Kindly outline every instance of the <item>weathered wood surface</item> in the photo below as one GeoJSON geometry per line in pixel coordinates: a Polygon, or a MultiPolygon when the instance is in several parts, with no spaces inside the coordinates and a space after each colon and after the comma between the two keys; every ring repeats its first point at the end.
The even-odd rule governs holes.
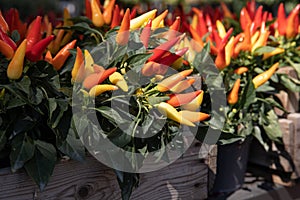
{"type": "MultiPolygon", "coordinates": [[[[30,200],[34,199],[51,200],[58,199],[69,200],[73,199],[106,200],[121,200],[119,187],[113,170],[105,166],[92,157],[87,157],[86,161],[82,163],[74,161],[63,161],[56,166],[52,178],[44,191],[40,192],[34,182],[22,171],[12,174],[9,169],[0,169],[0,199],[11,200],[30,200]]],[[[141,174],[140,185],[134,191],[132,195],[132,199],[137,200],[158,199],[162,200],[179,199],[204,199],[207,197],[208,171],[208,167],[203,160],[198,158],[199,145],[196,141],[180,159],[168,166],[158,171],[141,174]]]]}
{"type": "Polygon", "coordinates": [[[291,120],[293,122],[294,130],[293,136],[294,140],[293,159],[294,160],[297,174],[299,177],[300,171],[300,113],[292,113],[287,116],[287,119],[291,120]]]}

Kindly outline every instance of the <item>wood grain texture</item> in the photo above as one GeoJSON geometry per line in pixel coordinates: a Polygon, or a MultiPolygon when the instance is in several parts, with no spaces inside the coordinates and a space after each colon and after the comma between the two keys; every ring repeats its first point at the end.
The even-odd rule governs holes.
{"type": "MultiPolygon", "coordinates": [[[[63,161],[56,165],[54,172],[45,190],[41,192],[30,178],[22,171],[12,174],[9,169],[0,169],[0,199],[11,200],[30,200],[34,199],[49,200],[81,200],[85,199],[92,200],[117,200],[121,199],[119,187],[113,170],[105,166],[92,157],[88,156],[85,162],[81,163],[76,161],[63,161]]],[[[143,200],[158,199],[162,200],[189,199],[205,199],[207,196],[207,178],[208,168],[204,161],[198,158],[199,145],[193,144],[183,156],[175,162],[168,166],[157,171],[141,174],[140,185],[134,191],[131,199],[136,200],[145,199],[143,200]]]]}
{"type": "Polygon", "coordinates": [[[292,121],[294,126],[294,134],[293,132],[294,138],[294,152],[293,150],[294,157],[293,157],[295,164],[297,174],[299,177],[300,171],[300,113],[292,113],[288,115],[287,118],[288,119],[292,121]]]}

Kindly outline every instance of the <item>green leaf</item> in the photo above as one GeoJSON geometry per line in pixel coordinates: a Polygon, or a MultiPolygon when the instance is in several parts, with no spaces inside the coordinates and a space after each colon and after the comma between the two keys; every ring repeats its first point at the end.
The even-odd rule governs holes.
{"type": "Polygon", "coordinates": [[[26,135],[28,134],[20,134],[13,138],[11,146],[10,160],[11,166],[12,171],[14,172],[23,167],[25,163],[33,157],[34,153],[35,146],[34,145],[30,140],[30,138],[26,135]]]}
{"type": "Polygon", "coordinates": [[[268,151],[269,147],[269,145],[264,141],[262,137],[260,128],[258,126],[254,126],[253,132],[253,136],[262,144],[266,151],[268,151]]]}
{"type": "Polygon", "coordinates": [[[43,191],[47,184],[53,172],[55,166],[56,160],[56,152],[52,152],[54,147],[46,143],[46,145],[45,147],[41,147],[40,145],[44,145],[45,143],[39,142],[38,141],[39,146],[35,149],[34,155],[32,159],[25,163],[25,169],[28,174],[36,183],[39,187],[41,191],[43,191]],[[45,148],[50,147],[50,150],[49,150],[45,148]]]}
{"type": "Polygon", "coordinates": [[[83,162],[85,157],[85,149],[80,139],[76,138],[74,131],[71,128],[65,141],[63,141],[61,145],[58,146],[58,149],[63,153],[70,157],[71,159],[76,160],[83,162]]]}
{"type": "Polygon", "coordinates": [[[153,96],[149,96],[147,100],[148,100],[149,104],[153,106],[153,105],[158,104],[165,101],[169,100],[171,98],[168,96],[157,97],[153,96]]]}
{"type": "Polygon", "coordinates": [[[290,65],[296,70],[298,77],[300,77],[300,63],[294,63],[289,57],[285,57],[285,58],[290,65]]]}
{"type": "Polygon", "coordinates": [[[111,108],[106,106],[102,106],[98,108],[95,108],[95,110],[101,113],[104,117],[108,119],[112,122],[117,122],[118,124],[127,123],[127,121],[126,121],[122,118],[118,112],[111,108]]]}
{"type": "Polygon", "coordinates": [[[122,200],[129,200],[131,195],[134,188],[138,186],[139,182],[139,175],[134,173],[123,172],[121,171],[115,170],[116,176],[117,174],[117,178],[119,185],[119,186],[121,190],[122,200]]]}
{"type": "Polygon", "coordinates": [[[142,53],[140,54],[136,54],[132,56],[131,56],[124,62],[127,62],[128,66],[131,66],[132,70],[133,68],[135,72],[139,72],[144,65],[145,63],[148,59],[148,58],[152,56],[152,54],[146,53],[142,53]]]}
{"type": "Polygon", "coordinates": [[[276,114],[273,109],[271,109],[267,112],[266,116],[268,120],[268,124],[263,124],[263,127],[268,137],[273,141],[275,141],[280,142],[279,138],[282,138],[282,132],[278,122],[278,118],[276,114]]]}
{"type": "Polygon", "coordinates": [[[290,77],[286,74],[281,74],[279,75],[280,81],[280,83],[284,85],[285,87],[291,91],[296,92],[300,92],[300,85],[299,81],[294,79],[290,77]]]}
{"type": "Polygon", "coordinates": [[[5,147],[7,139],[5,132],[6,131],[0,130],[0,151],[5,147]]]}
{"type": "Polygon", "coordinates": [[[20,90],[28,95],[30,91],[30,86],[31,82],[29,77],[28,76],[24,76],[22,80],[19,82],[14,82],[14,86],[20,90]]]}
{"type": "Polygon", "coordinates": [[[40,140],[36,140],[35,143],[37,148],[43,156],[49,160],[49,161],[56,162],[57,158],[56,151],[55,147],[51,144],[40,140]]]}
{"type": "Polygon", "coordinates": [[[17,41],[18,43],[20,39],[20,35],[18,31],[17,30],[13,30],[11,34],[11,39],[12,37],[13,41],[17,43],[17,41]]]}
{"type": "Polygon", "coordinates": [[[241,99],[242,98],[240,102],[239,103],[240,107],[243,109],[245,109],[249,107],[252,103],[256,101],[256,94],[253,82],[249,79],[246,84],[242,91],[242,95],[241,99]]]}
{"type": "Polygon", "coordinates": [[[261,55],[262,54],[271,52],[275,50],[276,48],[275,47],[267,46],[262,46],[260,47],[255,49],[254,54],[258,54],[261,55]]]}
{"type": "Polygon", "coordinates": [[[274,99],[270,98],[260,99],[262,98],[257,98],[257,100],[261,101],[270,105],[274,107],[276,107],[284,111],[284,112],[288,112],[284,107],[279,104],[281,103],[276,102],[274,99]]]}

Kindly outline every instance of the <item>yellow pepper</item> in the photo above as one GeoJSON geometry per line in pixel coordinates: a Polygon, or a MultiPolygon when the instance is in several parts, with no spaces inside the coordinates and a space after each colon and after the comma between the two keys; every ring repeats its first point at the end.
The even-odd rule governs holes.
{"type": "Polygon", "coordinates": [[[270,79],[271,77],[275,72],[279,66],[279,65],[278,61],[277,63],[273,64],[268,70],[260,74],[253,78],[253,81],[252,79],[255,88],[257,88],[262,85],[270,79]]]}
{"type": "Polygon", "coordinates": [[[152,10],[147,12],[135,18],[130,20],[130,30],[134,30],[140,28],[146,23],[150,20],[148,19],[153,19],[155,17],[157,10],[158,9],[154,9],[152,10]]]}
{"type": "Polygon", "coordinates": [[[92,16],[92,20],[93,24],[97,27],[102,27],[104,24],[105,23],[103,15],[98,4],[96,0],[91,0],[91,6],[92,16]]]}
{"type": "Polygon", "coordinates": [[[98,96],[103,93],[107,91],[113,91],[118,89],[118,87],[114,85],[106,84],[99,84],[101,85],[96,85],[91,88],[89,92],[89,94],[91,97],[95,97],[98,96]]]}
{"type": "Polygon", "coordinates": [[[184,110],[194,111],[198,110],[200,107],[203,101],[204,93],[202,90],[201,93],[189,103],[181,106],[181,108],[186,109],[184,110]]]}
{"type": "Polygon", "coordinates": [[[122,76],[119,72],[115,72],[109,76],[109,79],[111,83],[117,86],[123,90],[124,92],[128,92],[128,86],[126,81],[123,76],[123,74],[122,76]]]}
{"type": "Polygon", "coordinates": [[[182,117],[174,107],[169,104],[165,102],[162,102],[157,105],[157,108],[161,114],[170,119],[181,124],[189,126],[195,127],[195,124],[188,120],[182,117]]]}
{"type": "Polygon", "coordinates": [[[18,79],[22,76],[24,61],[26,51],[27,43],[27,39],[24,39],[22,43],[20,44],[10,62],[7,69],[7,74],[8,78],[14,80],[18,79]]]}

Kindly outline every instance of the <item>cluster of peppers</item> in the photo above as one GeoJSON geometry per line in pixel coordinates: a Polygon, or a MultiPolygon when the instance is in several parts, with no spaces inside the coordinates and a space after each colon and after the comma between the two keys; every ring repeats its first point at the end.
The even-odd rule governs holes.
{"type": "MultiPolygon", "coordinates": [[[[11,8],[5,18],[0,12],[0,53],[5,56],[6,59],[10,61],[7,70],[7,75],[9,79],[14,80],[21,78],[26,60],[30,62],[35,62],[45,60],[51,64],[56,70],[60,70],[69,56],[70,54],[69,49],[75,48],[76,40],[71,41],[71,32],[68,32],[62,29],[57,29],[53,30],[52,25],[46,15],[44,18],[37,16],[27,27],[26,23],[22,24],[17,11],[11,8]],[[14,41],[11,36],[13,31],[17,30],[19,34],[19,41],[14,41]],[[24,27],[26,27],[24,36],[22,33],[24,32],[24,27]],[[54,58],[52,58],[52,54],[55,54],[54,58]],[[45,56],[46,49],[47,51],[45,56]]],[[[64,22],[57,24],[56,28],[63,26],[70,25],[71,22],[67,20],[70,16],[69,12],[65,8],[64,15],[64,22]]]]}
{"type": "MultiPolygon", "coordinates": [[[[145,13],[131,20],[129,8],[125,13],[116,37],[116,43],[120,46],[128,44],[129,31],[141,28],[140,35],[140,39],[148,53],[152,53],[144,65],[141,70],[141,75],[147,77],[153,77],[154,82],[149,83],[156,85],[149,90],[149,85],[142,88],[137,89],[134,95],[143,96],[147,98],[153,95],[163,96],[166,100],[153,106],[159,110],[165,117],[184,125],[195,126],[194,123],[208,119],[210,115],[199,111],[203,98],[204,92],[200,90],[184,93],[185,90],[193,88],[195,79],[187,77],[193,72],[193,69],[183,70],[170,76],[164,77],[170,67],[177,69],[181,68],[187,61],[182,58],[188,50],[188,48],[178,48],[174,53],[170,52],[172,47],[180,47],[180,43],[183,39],[185,35],[179,35],[178,31],[180,26],[180,18],[178,17],[172,24],[170,29],[162,35],[169,40],[152,49],[148,48],[151,33],[157,28],[164,26],[163,22],[169,11],[166,11],[156,17],[157,10],[155,9],[145,13]]],[[[125,70],[119,69],[115,67],[106,68],[95,63],[93,58],[89,51],[77,47],[77,51],[72,73],[72,82],[82,84],[82,92],[93,98],[98,96],[105,92],[120,89],[124,92],[128,92],[127,78],[125,70]]]]}
{"type": "MultiPolygon", "coordinates": [[[[204,45],[209,44],[210,49],[210,53],[214,58],[216,67],[221,71],[232,64],[232,59],[238,58],[243,53],[247,53],[252,56],[260,56],[256,51],[260,48],[266,46],[269,40],[269,36],[273,36],[274,38],[283,37],[288,40],[291,40],[297,36],[300,32],[299,16],[300,8],[300,3],[286,16],[283,3],[278,6],[277,18],[274,18],[271,13],[263,10],[263,6],[256,7],[256,1],[248,1],[246,6],[241,9],[239,17],[239,24],[242,31],[233,36],[234,31],[232,27],[227,30],[222,22],[226,23],[226,19],[237,20],[235,15],[231,13],[227,6],[223,3],[221,3],[221,8],[223,11],[223,15],[218,15],[219,19],[214,17],[198,8],[191,8],[191,22],[188,26],[188,30],[193,39],[197,42],[200,49],[204,47],[204,45]]],[[[262,85],[270,79],[280,64],[276,63],[266,71],[253,78],[253,83],[256,88],[262,85]]],[[[228,95],[228,103],[232,105],[236,104],[238,101],[241,79],[237,79],[228,95]]],[[[271,51],[262,53],[262,61],[266,60],[276,55],[284,53],[285,49],[278,46],[271,51]]],[[[245,66],[232,66],[236,68],[235,73],[241,75],[250,70],[245,66]]]]}
{"type": "MultiPolygon", "coordinates": [[[[241,11],[239,20],[242,31],[235,36],[233,28],[227,30],[222,22],[227,18],[237,19],[223,3],[221,3],[222,15],[218,7],[218,17],[209,14],[198,8],[192,8],[192,20],[188,23],[189,18],[183,14],[176,16],[171,20],[167,17],[169,13],[167,9],[158,16],[156,8],[136,17],[136,9],[123,11],[113,0],[106,1],[102,7],[99,0],[85,0],[86,16],[96,28],[109,27],[109,30],[117,28],[116,43],[121,46],[127,44],[131,31],[141,28],[140,39],[148,53],[153,53],[141,70],[142,75],[148,77],[165,74],[170,66],[176,69],[194,59],[194,52],[200,52],[205,44],[209,44],[211,54],[215,59],[215,65],[219,70],[223,70],[231,64],[232,59],[237,58],[243,51],[255,55],[257,49],[267,44],[269,36],[280,36],[290,39],[299,34],[299,17],[300,5],[297,5],[286,18],[283,3],[278,8],[277,18],[273,19],[272,14],[264,11],[262,6],[256,8],[255,1],[248,2],[246,6],[241,11]],[[153,30],[165,26],[165,23],[169,25],[169,30],[163,35],[168,41],[152,49],[148,49],[149,39],[153,30]],[[189,40],[185,37],[177,33],[185,29],[192,36],[193,40],[189,40]],[[174,46],[177,48],[173,54],[170,50],[174,46]],[[266,25],[272,21],[276,21],[268,26],[266,25]]],[[[17,10],[11,9],[4,17],[0,11],[0,53],[10,60],[7,70],[8,79],[17,80],[22,76],[25,61],[36,62],[42,60],[49,62],[57,71],[61,69],[70,55],[70,49],[75,49],[77,40],[72,38],[73,32],[59,27],[71,26],[73,22],[69,19],[70,15],[65,8],[64,13],[64,21],[57,23],[54,27],[47,17],[38,16],[28,25],[20,21],[17,10]],[[19,31],[20,41],[14,41],[11,37],[14,30],[19,31]]],[[[89,96],[97,96],[106,91],[120,88],[125,92],[129,90],[123,75],[117,68],[106,69],[96,64],[88,51],[77,47],[76,58],[72,72],[72,81],[82,83],[85,90],[89,92],[89,96]],[[101,84],[108,79],[110,84],[101,84]]],[[[160,109],[171,106],[175,109],[180,106],[186,107],[191,102],[196,101],[198,110],[202,92],[196,90],[191,94],[178,94],[186,88],[192,85],[194,80],[188,78],[180,72],[178,76],[183,77],[176,80],[172,86],[165,91],[161,91],[161,87],[157,84],[157,92],[171,92],[169,101],[163,103],[160,109]],[[176,105],[176,101],[184,102],[176,105]],[[184,101],[180,98],[189,100],[184,101]]],[[[253,83],[256,88],[268,81],[280,64],[276,63],[266,71],[253,78],[253,83]]],[[[228,103],[232,105],[237,103],[241,80],[237,79],[228,95],[228,103]]],[[[264,60],[284,52],[283,48],[278,47],[273,51],[262,54],[264,60]]],[[[248,71],[248,67],[242,66],[235,70],[235,73],[240,75],[248,71]]],[[[181,123],[181,120],[175,120],[178,113],[173,112],[173,114],[166,114],[169,118],[181,123]]],[[[189,117],[184,113],[184,119],[189,117]]],[[[173,79],[169,77],[164,81],[173,79]]]]}

